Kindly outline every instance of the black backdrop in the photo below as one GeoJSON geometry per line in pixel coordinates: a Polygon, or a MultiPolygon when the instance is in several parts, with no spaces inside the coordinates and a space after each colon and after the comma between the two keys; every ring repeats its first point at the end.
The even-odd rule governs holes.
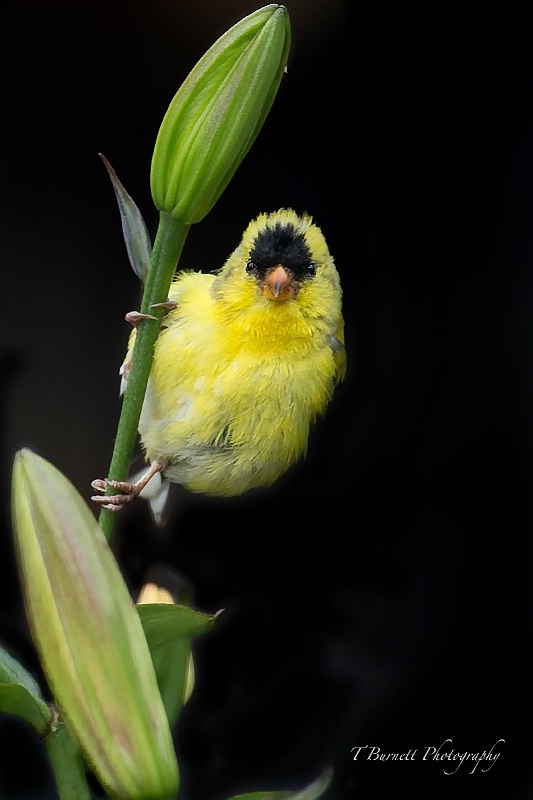
{"type": "MultiPolygon", "coordinates": [[[[336,259],[344,287],[349,373],[324,421],[314,431],[308,459],[270,490],[229,501],[185,496],[165,533],[154,532],[143,504],[122,514],[114,545],[133,592],[155,562],[176,569],[192,587],[196,606],[208,612],[226,608],[215,633],[196,641],[197,688],[175,732],[186,800],[221,800],[238,791],[305,786],[328,764],[336,767],[329,800],[388,797],[401,791],[412,797],[524,800],[531,791],[530,668],[532,475],[533,279],[533,50],[524,10],[513,2],[311,2],[287,0],[294,33],[288,73],[260,136],[218,205],[188,238],[181,265],[209,270],[223,263],[251,216],[286,205],[314,214],[336,259]],[[425,749],[449,740],[457,753],[500,752],[489,771],[463,764],[452,776],[443,774],[447,763],[422,759],[425,749]],[[350,753],[359,744],[379,747],[381,753],[418,751],[410,761],[378,762],[350,753]]],[[[116,377],[128,331],[122,315],[139,304],[138,287],[127,261],[113,194],[97,152],[106,154],[155,233],[156,219],[149,192],[149,163],[157,129],[169,101],[188,70],[220,33],[258,5],[247,2],[21,2],[2,4],[2,495],[0,640],[39,676],[39,668],[25,626],[13,559],[9,511],[10,470],[15,449],[27,445],[57,465],[88,498],[90,481],[107,470],[119,408],[116,377]]],[[[53,798],[51,777],[41,747],[22,726],[0,719],[0,798],[53,798]]]]}

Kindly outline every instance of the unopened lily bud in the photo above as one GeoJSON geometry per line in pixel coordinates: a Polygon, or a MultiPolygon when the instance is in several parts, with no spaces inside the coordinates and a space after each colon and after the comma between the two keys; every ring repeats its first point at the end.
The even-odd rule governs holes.
{"type": "Polygon", "coordinates": [[[51,464],[27,449],[16,455],[13,476],[13,510],[17,551],[28,618],[44,671],[62,717],[77,741],[87,761],[108,793],[115,798],[143,799],[174,798],[178,788],[178,770],[170,731],[141,622],[118,567],[101,530],[86,504],[68,480],[51,464]]]}
{"type": "Polygon", "coordinates": [[[245,17],[219,38],[194,67],[173,99],[161,125],[153,154],[151,173],[152,196],[156,207],[189,225],[200,221],[215,204],[253,143],[272,105],[286,66],[290,41],[289,14],[283,5],[270,4],[245,17]]]}

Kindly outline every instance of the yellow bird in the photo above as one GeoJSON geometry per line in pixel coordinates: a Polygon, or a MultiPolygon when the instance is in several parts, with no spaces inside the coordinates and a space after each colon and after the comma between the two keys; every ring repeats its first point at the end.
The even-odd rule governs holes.
{"type": "MultiPolygon", "coordinates": [[[[246,229],[239,245],[216,274],[179,271],[171,287],[169,299],[176,307],[167,314],[157,342],[139,426],[140,440],[150,467],[135,484],[95,481],[92,486],[103,491],[108,483],[125,493],[92,499],[114,511],[141,492],[150,500],[155,518],[159,518],[168,480],[186,487],[189,491],[222,496],[239,495],[251,489],[272,484],[306,453],[310,427],[327,407],[337,383],[344,377],[346,369],[340,278],[322,232],[307,214],[299,215],[289,208],[260,214],[246,229]]],[[[123,383],[127,376],[135,335],[133,330],[123,370],[123,383]]]]}

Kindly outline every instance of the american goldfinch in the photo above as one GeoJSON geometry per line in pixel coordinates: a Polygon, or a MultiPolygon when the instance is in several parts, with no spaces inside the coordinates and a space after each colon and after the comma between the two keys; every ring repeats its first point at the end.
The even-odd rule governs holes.
{"type": "MultiPolygon", "coordinates": [[[[110,484],[126,493],[93,499],[114,510],[142,491],[151,502],[157,519],[167,481],[180,484],[190,491],[222,496],[239,495],[251,489],[272,484],[306,453],[310,429],[316,418],[324,412],[346,370],[340,279],[322,232],[307,214],[298,215],[290,208],[261,214],[248,225],[239,245],[216,274],[179,271],[168,294],[173,308],[167,315],[157,341],[139,426],[140,441],[150,466],[140,480],[133,484],[110,484]]],[[[133,329],[123,370],[124,385],[135,337],[133,329]]],[[[103,491],[106,482],[97,481],[93,485],[103,491]]]]}

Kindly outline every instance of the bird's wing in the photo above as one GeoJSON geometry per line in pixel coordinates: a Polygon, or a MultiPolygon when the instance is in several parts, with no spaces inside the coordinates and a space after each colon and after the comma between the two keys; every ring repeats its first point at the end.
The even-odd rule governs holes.
{"type": "Polygon", "coordinates": [[[136,329],[133,327],[128,340],[128,345],[126,355],[119,371],[121,377],[120,388],[120,395],[123,395],[126,389],[134,346],[136,334],[136,329]]]}
{"type": "Polygon", "coordinates": [[[346,350],[344,342],[344,324],[342,318],[335,333],[329,336],[329,343],[334,355],[336,370],[335,383],[338,384],[345,378],[347,366],[346,350]]]}

